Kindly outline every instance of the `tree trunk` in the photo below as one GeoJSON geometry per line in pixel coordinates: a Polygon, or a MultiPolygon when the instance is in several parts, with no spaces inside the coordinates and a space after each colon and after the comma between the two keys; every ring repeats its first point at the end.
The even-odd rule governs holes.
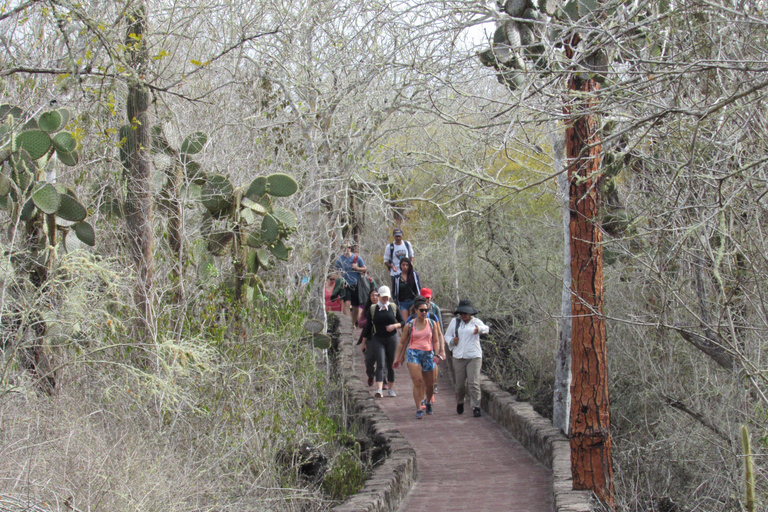
{"type": "Polygon", "coordinates": [[[150,184],[150,160],[149,155],[150,143],[148,111],[149,94],[141,80],[149,61],[145,42],[146,6],[142,3],[132,14],[126,37],[127,57],[134,73],[129,83],[127,106],[127,115],[131,128],[125,148],[126,189],[125,215],[129,249],[136,270],[136,281],[134,291],[134,300],[139,313],[136,324],[138,337],[144,341],[150,336],[152,323],[151,285],[153,276],[153,253],[154,237],[152,227],[152,202],[150,184]]]}
{"type": "Polygon", "coordinates": [[[570,387],[571,383],[571,306],[570,229],[570,211],[568,179],[566,172],[560,172],[564,168],[565,152],[564,141],[561,130],[554,129],[550,132],[555,170],[559,172],[557,177],[559,197],[563,200],[563,230],[564,246],[563,251],[564,261],[562,286],[561,315],[559,325],[559,336],[558,351],[556,357],[555,380],[553,402],[553,425],[567,435],[569,431],[569,422],[571,403],[570,387]]]}
{"type": "Polygon", "coordinates": [[[603,271],[602,234],[598,220],[601,150],[597,119],[590,111],[596,104],[595,93],[600,87],[593,79],[583,79],[576,73],[572,73],[569,82],[569,98],[564,111],[571,119],[566,131],[566,150],[568,162],[572,288],[572,380],[571,389],[572,403],[570,428],[571,460],[574,489],[591,490],[608,506],[613,510],[613,495],[610,420],[606,358],[606,335],[603,311],[603,271]]]}

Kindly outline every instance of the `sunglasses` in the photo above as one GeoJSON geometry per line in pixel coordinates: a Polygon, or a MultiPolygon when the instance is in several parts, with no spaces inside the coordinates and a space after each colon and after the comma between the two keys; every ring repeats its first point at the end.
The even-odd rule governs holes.
{"type": "Polygon", "coordinates": [[[417,311],[422,312],[423,312],[423,313],[428,311],[428,309],[417,309],[417,311]]]}

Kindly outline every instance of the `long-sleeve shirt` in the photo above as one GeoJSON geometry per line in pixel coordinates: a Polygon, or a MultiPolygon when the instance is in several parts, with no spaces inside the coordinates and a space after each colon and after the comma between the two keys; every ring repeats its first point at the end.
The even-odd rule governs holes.
{"type": "Polygon", "coordinates": [[[480,343],[480,334],[487,334],[489,331],[489,327],[476,317],[472,317],[468,323],[464,323],[459,317],[452,319],[445,333],[446,347],[452,351],[452,357],[460,359],[472,359],[482,357],[482,351],[480,343]],[[458,344],[453,340],[456,335],[459,339],[458,344]],[[474,333],[476,325],[478,328],[478,334],[474,333]]]}
{"type": "Polygon", "coordinates": [[[390,301],[387,308],[382,310],[378,304],[374,305],[374,314],[363,330],[363,338],[370,339],[373,337],[380,338],[388,338],[389,336],[396,335],[396,331],[387,332],[386,326],[399,323],[402,325],[404,323],[399,308],[390,301]]]}

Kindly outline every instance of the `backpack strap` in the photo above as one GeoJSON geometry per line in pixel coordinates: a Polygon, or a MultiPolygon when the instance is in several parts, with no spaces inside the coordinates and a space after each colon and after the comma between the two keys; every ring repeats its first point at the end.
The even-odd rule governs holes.
{"type": "Polygon", "coordinates": [[[404,242],[406,246],[406,253],[409,259],[412,259],[413,257],[413,250],[411,245],[410,242],[406,241],[404,241],[404,242]]]}

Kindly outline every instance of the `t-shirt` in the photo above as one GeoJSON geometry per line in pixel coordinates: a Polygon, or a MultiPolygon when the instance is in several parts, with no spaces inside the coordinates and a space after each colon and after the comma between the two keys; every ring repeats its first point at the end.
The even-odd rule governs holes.
{"type": "Polygon", "coordinates": [[[401,259],[408,258],[412,258],[414,255],[413,249],[409,242],[403,240],[401,244],[388,243],[385,249],[384,262],[391,261],[394,269],[390,269],[390,275],[393,276],[400,274],[400,267],[399,267],[401,259]],[[390,254],[390,248],[393,247],[392,254],[390,254]],[[410,249],[410,255],[409,252],[409,247],[410,249]]]}
{"type": "MultiPolygon", "coordinates": [[[[356,271],[352,270],[352,264],[356,256],[353,252],[348,258],[343,254],[338,257],[335,264],[336,267],[340,272],[349,286],[356,286],[360,274],[356,271]]],[[[365,266],[363,260],[357,255],[357,266],[361,267],[365,266]]]]}
{"type": "Polygon", "coordinates": [[[399,301],[406,301],[415,299],[417,293],[409,287],[407,282],[401,279],[397,279],[399,289],[397,297],[399,301]]]}

